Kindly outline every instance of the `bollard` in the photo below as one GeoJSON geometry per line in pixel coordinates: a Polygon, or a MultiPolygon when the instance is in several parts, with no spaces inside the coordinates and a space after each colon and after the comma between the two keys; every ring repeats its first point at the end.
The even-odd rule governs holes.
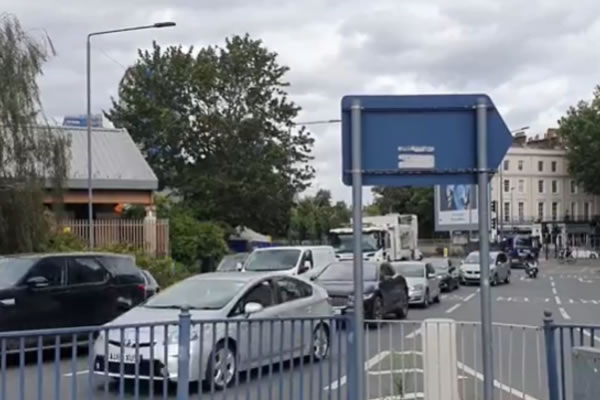
{"type": "Polygon", "coordinates": [[[427,319],[422,324],[421,328],[423,344],[423,364],[424,386],[424,398],[428,400],[460,400],[458,392],[457,353],[457,347],[456,324],[454,320],[450,319],[427,319]]]}
{"type": "Polygon", "coordinates": [[[188,306],[183,306],[179,315],[178,334],[178,367],[177,390],[177,400],[189,400],[189,377],[190,355],[190,341],[191,317],[188,306]]]}
{"type": "Polygon", "coordinates": [[[551,311],[544,311],[544,333],[546,352],[547,374],[549,396],[549,400],[559,400],[558,376],[556,347],[555,340],[554,327],[552,315],[551,311]]]}

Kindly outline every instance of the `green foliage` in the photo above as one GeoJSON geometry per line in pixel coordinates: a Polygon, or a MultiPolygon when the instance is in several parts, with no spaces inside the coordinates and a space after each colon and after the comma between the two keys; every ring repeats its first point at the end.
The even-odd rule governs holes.
{"type": "Polygon", "coordinates": [[[370,212],[377,212],[381,215],[390,213],[411,214],[417,215],[419,223],[419,235],[422,237],[433,237],[434,233],[434,196],[433,188],[407,188],[385,187],[376,187],[372,189],[374,196],[374,201],[370,212]]]}
{"type": "Polygon", "coordinates": [[[8,14],[0,14],[0,253],[31,252],[41,250],[48,237],[50,226],[43,203],[46,192],[46,181],[52,182],[53,194],[60,196],[62,184],[67,174],[67,154],[69,143],[62,135],[58,135],[49,128],[47,123],[40,124],[44,119],[36,79],[42,72],[42,67],[53,47],[48,37],[38,41],[23,30],[16,18],[8,14]]]}
{"type": "Polygon", "coordinates": [[[600,151],[600,85],[594,89],[593,98],[590,102],[581,101],[575,106],[569,108],[566,114],[558,122],[559,126],[558,133],[566,147],[569,172],[574,179],[581,185],[585,192],[596,195],[600,194],[600,151]]]}
{"type": "Polygon", "coordinates": [[[87,247],[85,243],[77,236],[67,231],[59,232],[49,236],[44,246],[43,251],[48,252],[59,252],[80,251],[84,251],[87,247]]]}
{"type": "Polygon", "coordinates": [[[306,188],[315,171],[308,165],[314,140],[304,128],[296,129],[292,122],[301,109],[287,98],[285,75],[289,69],[277,63],[277,54],[268,50],[260,40],[255,40],[246,35],[227,38],[224,47],[210,46],[197,51],[176,46],[163,49],[155,43],[151,51],[140,51],[137,63],[128,69],[120,84],[119,94],[107,116],[118,126],[127,128],[157,175],[161,184],[177,191],[199,220],[222,221],[230,226],[241,225],[275,235],[284,235],[287,231],[294,196],[306,188]]]}
{"type": "Polygon", "coordinates": [[[310,241],[313,242],[325,242],[330,229],[341,226],[350,222],[350,211],[347,205],[342,201],[338,202],[334,205],[331,205],[331,195],[329,191],[325,190],[319,190],[314,197],[306,197],[299,201],[296,207],[292,210],[288,237],[291,241],[296,242],[310,241]]]}

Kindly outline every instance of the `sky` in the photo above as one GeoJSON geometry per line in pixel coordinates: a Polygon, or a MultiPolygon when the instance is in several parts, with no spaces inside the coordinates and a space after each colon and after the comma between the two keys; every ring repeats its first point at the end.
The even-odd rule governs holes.
{"type": "MultiPolygon", "coordinates": [[[[60,121],[63,115],[85,113],[85,39],[88,32],[174,20],[176,28],[140,31],[93,38],[92,47],[92,111],[96,113],[109,108],[125,68],[136,60],[138,48],[150,48],[153,39],[161,45],[203,46],[223,43],[227,36],[248,33],[279,54],[281,63],[289,66],[290,97],[303,108],[297,122],[340,118],[340,98],[347,94],[386,94],[489,93],[511,130],[529,125],[528,135],[542,134],[557,121],[570,105],[590,97],[594,86],[600,82],[600,54],[597,50],[600,39],[600,3],[596,0],[378,0],[365,1],[303,0],[169,0],[104,0],[100,2],[88,0],[3,0],[1,9],[18,17],[24,29],[33,34],[50,36],[57,53],[47,64],[39,83],[46,114],[60,121]]],[[[341,137],[339,124],[310,125],[315,141],[313,165],[316,169],[316,178],[308,193],[321,189],[330,189],[335,199],[350,201],[352,191],[341,183],[341,137]]],[[[370,201],[370,192],[365,188],[366,201],[370,201]]]]}

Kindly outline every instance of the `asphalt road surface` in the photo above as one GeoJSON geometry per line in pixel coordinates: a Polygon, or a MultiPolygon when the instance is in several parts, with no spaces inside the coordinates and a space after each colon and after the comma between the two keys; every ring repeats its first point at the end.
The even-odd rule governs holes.
{"type": "MultiPolygon", "coordinates": [[[[516,399],[541,400],[547,398],[543,333],[539,328],[542,324],[544,310],[551,311],[556,322],[589,324],[600,321],[600,262],[580,259],[575,265],[559,265],[551,261],[541,263],[541,273],[536,280],[527,279],[523,270],[512,270],[511,284],[492,287],[494,334],[494,358],[496,399],[516,399]]],[[[411,308],[408,320],[388,321],[366,329],[366,357],[367,391],[369,399],[397,399],[402,392],[404,400],[423,398],[425,392],[423,370],[425,365],[423,357],[422,322],[428,319],[451,319],[456,321],[457,390],[462,400],[481,399],[482,393],[479,286],[468,286],[443,295],[440,304],[433,304],[428,309],[411,308]]],[[[24,361],[24,369],[19,368],[19,359],[8,359],[8,365],[0,374],[0,399],[130,399],[134,398],[175,399],[177,394],[176,386],[159,383],[150,386],[145,382],[121,382],[90,375],[87,355],[80,354],[73,358],[67,353],[55,364],[53,354],[44,354],[44,363],[38,363],[35,358],[24,361]]],[[[191,385],[191,398],[210,399],[346,399],[353,382],[348,382],[347,352],[344,332],[340,331],[333,340],[329,359],[321,363],[313,363],[307,359],[277,365],[241,375],[237,384],[224,392],[216,393],[191,385]]],[[[449,387],[440,390],[453,390],[449,387]]]]}

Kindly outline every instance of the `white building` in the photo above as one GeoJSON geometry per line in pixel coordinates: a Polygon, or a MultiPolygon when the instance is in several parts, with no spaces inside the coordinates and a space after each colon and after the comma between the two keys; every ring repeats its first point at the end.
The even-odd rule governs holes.
{"type": "Polygon", "coordinates": [[[559,144],[554,130],[550,129],[542,139],[528,139],[522,134],[514,138],[513,146],[509,150],[491,182],[491,196],[493,213],[499,230],[508,231],[515,229],[530,231],[535,235],[542,235],[542,225],[548,225],[550,230],[556,225],[561,232],[561,241],[573,239],[578,242],[588,242],[593,230],[590,223],[595,216],[600,214],[600,197],[589,195],[583,192],[569,175],[565,150],[559,144]]]}

